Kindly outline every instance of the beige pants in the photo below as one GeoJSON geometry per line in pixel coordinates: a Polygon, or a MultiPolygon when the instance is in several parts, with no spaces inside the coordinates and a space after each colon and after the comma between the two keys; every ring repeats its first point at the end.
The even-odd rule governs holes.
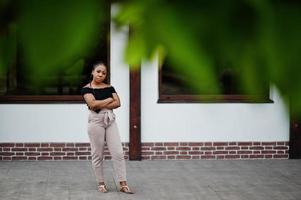
{"type": "Polygon", "coordinates": [[[105,141],[112,157],[114,170],[119,181],[126,181],[126,171],[124,155],[120,137],[117,125],[115,121],[115,115],[112,110],[103,109],[99,113],[93,112],[95,111],[90,111],[88,121],[88,133],[91,145],[92,163],[92,167],[94,171],[96,178],[97,182],[104,182],[103,169],[103,162],[104,154],[103,156],[105,141]]]}

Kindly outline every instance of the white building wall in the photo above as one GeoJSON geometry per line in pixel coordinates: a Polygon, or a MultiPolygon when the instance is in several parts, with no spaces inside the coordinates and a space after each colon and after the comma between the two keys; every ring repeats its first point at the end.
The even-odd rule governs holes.
{"type": "Polygon", "coordinates": [[[289,118],[288,113],[283,102],[275,88],[272,89],[270,96],[274,103],[251,103],[253,104],[242,103],[157,103],[158,97],[158,63],[156,59],[152,62],[144,62],[142,72],[142,94],[142,142],[152,142],[191,141],[289,141],[289,118]]]}
{"type": "Polygon", "coordinates": [[[0,142],[73,142],[88,141],[88,137],[85,133],[87,120],[86,117],[87,113],[86,106],[82,104],[0,104],[0,142]]]}
{"type": "MultiPolygon", "coordinates": [[[[197,141],[289,141],[289,117],[282,100],[275,89],[271,90],[271,98],[275,103],[261,104],[229,103],[189,103],[191,104],[164,103],[158,104],[158,64],[156,59],[152,62],[143,62],[142,67],[141,104],[142,108],[141,113],[141,128],[142,142],[197,141]]],[[[88,142],[87,129],[87,118],[88,112],[85,104],[0,104],[0,142],[88,142]]],[[[123,52],[128,35],[128,29],[123,29],[118,32],[112,24],[111,29],[111,81],[121,98],[122,106],[115,111],[122,141],[129,142],[129,70],[123,59],[123,52]]]]}
{"type": "Polygon", "coordinates": [[[119,126],[119,129],[122,141],[127,142],[129,141],[129,69],[128,65],[124,63],[123,56],[125,47],[128,36],[128,29],[124,29],[117,31],[113,24],[111,27],[111,39],[112,37],[111,44],[111,83],[115,88],[121,100],[121,107],[120,107],[114,111],[117,117],[117,122],[119,126]]]}
{"type": "MultiPolygon", "coordinates": [[[[88,142],[87,125],[88,110],[86,104],[0,104],[0,142],[88,142]]],[[[115,111],[122,141],[126,142],[129,141],[129,71],[128,67],[123,60],[123,51],[128,35],[128,29],[123,29],[117,32],[113,25],[111,28],[111,64],[111,84],[114,86],[120,97],[122,106],[115,111]]]]}

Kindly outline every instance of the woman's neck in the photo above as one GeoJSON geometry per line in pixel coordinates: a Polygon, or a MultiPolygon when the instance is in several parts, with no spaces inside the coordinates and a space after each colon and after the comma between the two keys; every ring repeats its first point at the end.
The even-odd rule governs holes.
{"type": "Polygon", "coordinates": [[[105,86],[106,86],[106,84],[102,82],[100,83],[93,81],[91,81],[91,87],[94,88],[101,88],[105,86]]]}

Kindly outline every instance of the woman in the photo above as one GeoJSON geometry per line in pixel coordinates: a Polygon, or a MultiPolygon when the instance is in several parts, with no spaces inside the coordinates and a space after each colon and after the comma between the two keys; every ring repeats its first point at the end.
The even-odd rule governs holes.
{"type": "Polygon", "coordinates": [[[114,170],[120,182],[120,191],[129,194],[134,194],[127,185],[126,178],[126,169],[124,156],[118,129],[115,120],[115,115],[112,110],[120,107],[120,100],[114,88],[106,83],[107,67],[102,63],[98,63],[93,66],[91,77],[91,82],[82,88],[82,94],[88,106],[90,111],[88,119],[88,133],[91,145],[92,165],[98,184],[98,191],[104,193],[108,192],[107,188],[104,182],[103,171],[103,157],[105,141],[107,145],[112,157],[114,170]]]}

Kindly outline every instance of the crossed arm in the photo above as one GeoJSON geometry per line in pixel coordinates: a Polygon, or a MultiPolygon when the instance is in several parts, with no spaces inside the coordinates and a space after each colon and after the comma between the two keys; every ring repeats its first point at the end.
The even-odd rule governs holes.
{"type": "Polygon", "coordinates": [[[89,93],[84,95],[84,98],[89,108],[89,109],[94,110],[102,109],[105,108],[110,109],[114,109],[120,107],[120,101],[119,96],[115,93],[112,94],[113,97],[110,97],[106,99],[102,100],[95,100],[95,98],[91,93],[90,95],[89,93]]]}

